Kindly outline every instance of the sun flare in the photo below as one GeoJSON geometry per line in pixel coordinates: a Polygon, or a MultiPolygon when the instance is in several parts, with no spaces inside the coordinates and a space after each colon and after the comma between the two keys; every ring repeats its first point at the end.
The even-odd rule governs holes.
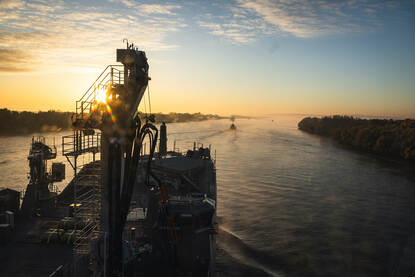
{"type": "Polygon", "coordinates": [[[107,89],[104,87],[100,87],[96,89],[96,94],[95,96],[97,103],[107,104],[107,89]]]}

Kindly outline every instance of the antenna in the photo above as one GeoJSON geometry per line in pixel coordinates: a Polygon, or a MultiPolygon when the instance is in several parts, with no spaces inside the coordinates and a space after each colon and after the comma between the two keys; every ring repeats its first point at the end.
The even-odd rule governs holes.
{"type": "Polygon", "coordinates": [[[123,43],[126,42],[127,48],[128,49],[129,49],[129,45],[128,40],[129,39],[125,38],[123,39],[123,43]]]}

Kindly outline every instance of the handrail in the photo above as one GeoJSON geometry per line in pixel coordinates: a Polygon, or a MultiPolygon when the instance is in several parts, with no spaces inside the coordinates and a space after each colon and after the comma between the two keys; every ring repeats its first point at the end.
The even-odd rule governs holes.
{"type": "Polygon", "coordinates": [[[98,77],[88,89],[82,96],[78,101],[82,101],[82,100],[88,92],[95,84],[100,78],[104,73],[110,66],[109,64],[102,72],[98,77]]]}
{"type": "Polygon", "coordinates": [[[83,118],[84,113],[90,106],[93,102],[94,96],[97,89],[97,84],[98,82],[98,87],[103,84],[106,85],[114,82],[114,75],[113,77],[114,70],[118,72],[118,76],[116,76],[115,80],[118,79],[118,83],[124,82],[124,76],[120,77],[123,70],[118,69],[123,65],[108,65],[101,73],[98,77],[83,95],[80,99],[76,101],[76,115],[78,118],[80,114],[83,118]],[[112,71],[107,71],[110,67],[112,71]],[[111,76],[111,79],[108,77],[111,76]]]}
{"type": "Polygon", "coordinates": [[[81,101],[83,98],[87,93],[95,84],[100,78],[108,68],[113,67],[120,67],[124,65],[108,65],[102,72],[98,77],[88,89],[78,101],[81,101]]]}
{"type": "Polygon", "coordinates": [[[92,149],[93,148],[98,148],[100,147],[101,139],[101,135],[100,131],[90,135],[85,135],[80,138],[77,142],[75,142],[76,138],[76,136],[72,134],[72,135],[63,136],[62,139],[62,155],[66,155],[72,153],[77,150],[81,151],[88,151],[92,149]]]}

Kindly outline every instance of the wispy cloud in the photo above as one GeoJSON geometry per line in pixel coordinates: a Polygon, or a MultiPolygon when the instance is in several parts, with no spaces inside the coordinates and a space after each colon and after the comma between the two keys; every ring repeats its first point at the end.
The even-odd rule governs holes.
{"type": "Polygon", "coordinates": [[[30,71],[21,68],[29,63],[23,63],[24,59],[36,63],[37,68],[62,65],[95,66],[102,62],[103,57],[113,57],[109,52],[122,45],[122,39],[127,38],[138,46],[145,50],[162,50],[175,49],[177,45],[166,43],[165,39],[168,34],[176,31],[185,26],[182,19],[178,16],[172,16],[171,10],[180,8],[176,5],[157,12],[155,7],[151,8],[146,5],[147,13],[140,13],[135,12],[141,5],[135,2],[123,0],[120,5],[115,3],[107,2],[108,6],[84,5],[78,5],[57,0],[46,1],[34,1],[0,0],[0,47],[3,51],[3,55],[11,57],[13,53],[19,53],[18,60],[9,60],[8,65],[2,65],[1,71],[5,72],[9,67],[11,72],[22,71],[30,71]],[[158,19],[152,23],[148,14],[152,8],[158,19]],[[17,66],[12,66],[14,61],[17,66]],[[25,57],[22,53],[26,53],[25,57]]]}
{"type": "Polygon", "coordinates": [[[135,4],[133,1],[127,0],[119,0],[120,2],[128,7],[132,7],[136,5],[135,4]]]}
{"type": "MultiPolygon", "coordinates": [[[[28,55],[20,58],[30,59],[39,66],[70,65],[94,66],[102,62],[103,57],[112,57],[109,51],[120,46],[123,38],[127,38],[145,50],[165,50],[177,48],[178,45],[166,42],[169,35],[190,25],[233,44],[249,44],[265,36],[281,36],[288,35],[303,38],[337,34],[372,31],[382,25],[382,15],[399,4],[386,0],[381,2],[368,0],[335,1],[325,0],[251,0],[209,1],[197,3],[179,1],[154,4],[136,0],[117,0],[99,1],[99,5],[88,1],[82,2],[55,0],[0,0],[0,49],[9,50],[23,50],[28,55]]],[[[24,64],[19,63],[18,69],[24,64]]]]}
{"type": "Polygon", "coordinates": [[[254,1],[250,0],[238,0],[238,4],[242,7],[253,12],[262,17],[264,21],[274,26],[278,30],[299,37],[312,37],[322,35],[350,32],[356,32],[367,29],[372,27],[367,17],[367,13],[374,13],[382,7],[379,4],[372,1],[361,0],[353,1],[312,1],[292,0],[288,1],[284,0],[275,1],[263,0],[254,1]]]}
{"type": "Polygon", "coordinates": [[[296,37],[305,38],[327,35],[373,31],[381,25],[381,20],[379,15],[386,10],[394,8],[396,4],[392,1],[382,1],[382,2],[366,0],[340,1],[318,0],[313,1],[299,0],[235,0],[234,4],[228,5],[228,13],[217,16],[213,16],[207,21],[202,20],[198,22],[201,27],[209,30],[211,34],[221,36],[236,43],[248,43],[254,41],[259,37],[272,34],[285,35],[291,35],[296,37]]]}
{"type": "Polygon", "coordinates": [[[24,3],[22,0],[0,0],[0,9],[11,9],[19,7],[25,4],[24,3]]]}
{"type": "Polygon", "coordinates": [[[232,22],[224,24],[213,23],[206,21],[198,21],[199,26],[203,28],[208,29],[210,34],[211,34],[223,37],[228,40],[234,43],[239,44],[243,44],[252,42],[256,40],[256,33],[257,35],[256,28],[251,27],[254,25],[246,25],[236,22],[232,22]]]}
{"type": "Polygon", "coordinates": [[[244,8],[234,4],[234,5],[227,4],[222,6],[220,11],[219,9],[217,13],[208,13],[198,16],[197,24],[201,27],[208,30],[209,33],[223,38],[227,41],[236,44],[245,44],[250,43],[256,40],[260,34],[270,34],[272,31],[267,23],[263,19],[244,8]]]}
{"type": "Polygon", "coordinates": [[[24,51],[19,49],[0,49],[0,61],[1,59],[0,68],[0,72],[26,72],[34,70],[29,61],[31,61],[32,57],[24,51]]]}
{"type": "Polygon", "coordinates": [[[160,14],[173,15],[177,14],[172,11],[178,9],[179,9],[182,7],[178,5],[169,5],[149,4],[143,4],[138,7],[138,10],[144,13],[149,14],[160,14]]]}
{"type": "Polygon", "coordinates": [[[180,5],[160,4],[144,4],[140,3],[130,0],[109,0],[109,2],[116,3],[118,2],[126,6],[126,7],[133,8],[139,13],[148,14],[158,14],[171,15],[175,15],[176,13],[172,11],[175,10],[182,8],[181,7],[180,5]]]}

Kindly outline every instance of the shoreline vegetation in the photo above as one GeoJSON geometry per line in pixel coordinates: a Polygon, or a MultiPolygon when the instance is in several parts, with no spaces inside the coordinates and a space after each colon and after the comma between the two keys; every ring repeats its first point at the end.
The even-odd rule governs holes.
{"type": "Polygon", "coordinates": [[[398,120],[386,119],[363,119],[346,116],[334,115],[336,116],[328,116],[320,118],[312,117],[307,117],[301,120],[298,124],[299,129],[306,132],[332,138],[339,143],[355,149],[390,157],[400,158],[406,160],[415,161],[415,119],[398,120]]]}
{"type": "MultiPolygon", "coordinates": [[[[33,112],[23,111],[21,112],[8,110],[7,108],[0,109],[0,136],[25,135],[35,133],[59,131],[66,130],[70,130],[72,125],[71,120],[73,113],[71,112],[63,112],[50,110],[46,112],[38,111],[40,112],[33,112]]],[[[220,119],[227,118],[215,114],[187,113],[170,113],[166,114],[160,113],[153,113],[156,123],[162,123],[160,122],[171,123],[180,122],[201,121],[215,119],[220,119]]],[[[141,118],[145,117],[144,113],[140,113],[141,118]]]]}

